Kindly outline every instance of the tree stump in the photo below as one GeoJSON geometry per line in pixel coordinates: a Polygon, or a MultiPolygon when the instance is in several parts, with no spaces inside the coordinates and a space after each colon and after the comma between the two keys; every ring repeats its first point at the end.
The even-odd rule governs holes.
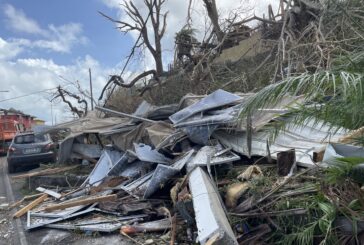
{"type": "Polygon", "coordinates": [[[293,165],[295,165],[296,162],[295,149],[291,149],[291,150],[280,152],[277,155],[277,171],[279,176],[285,176],[289,174],[293,165]]]}

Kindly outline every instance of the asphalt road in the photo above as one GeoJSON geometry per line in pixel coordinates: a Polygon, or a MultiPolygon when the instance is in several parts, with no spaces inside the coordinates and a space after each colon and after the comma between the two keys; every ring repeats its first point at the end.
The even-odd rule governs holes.
{"type": "Polygon", "coordinates": [[[99,245],[111,244],[126,245],[131,245],[131,242],[118,234],[104,234],[95,237],[77,233],[70,231],[66,231],[55,229],[48,229],[44,228],[29,232],[25,231],[24,227],[26,226],[26,219],[24,215],[21,219],[13,219],[11,214],[15,213],[15,210],[8,211],[6,207],[2,208],[2,205],[10,204],[17,200],[21,199],[22,196],[20,191],[22,184],[11,179],[7,171],[7,166],[6,157],[0,157],[0,182],[0,245],[36,245],[40,244],[53,245],[63,244],[82,245],[90,244],[99,245]]]}
{"type": "Polygon", "coordinates": [[[9,177],[7,173],[7,168],[6,157],[0,157],[0,169],[1,167],[0,176],[0,205],[4,205],[3,206],[0,211],[0,244],[7,244],[26,245],[28,244],[22,227],[21,221],[17,218],[16,220],[12,219],[11,213],[6,209],[6,205],[15,201],[15,200],[9,177]]]}

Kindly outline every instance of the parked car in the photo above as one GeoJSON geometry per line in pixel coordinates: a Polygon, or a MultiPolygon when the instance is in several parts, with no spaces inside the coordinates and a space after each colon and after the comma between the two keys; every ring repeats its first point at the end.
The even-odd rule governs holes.
{"type": "Polygon", "coordinates": [[[48,134],[23,133],[15,136],[12,141],[8,150],[7,156],[8,168],[8,173],[14,173],[17,167],[22,167],[22,166],[38,164],[40,163],[55,162],[57,155],[56,151],[56,147],[54,143],[48,134]]]}

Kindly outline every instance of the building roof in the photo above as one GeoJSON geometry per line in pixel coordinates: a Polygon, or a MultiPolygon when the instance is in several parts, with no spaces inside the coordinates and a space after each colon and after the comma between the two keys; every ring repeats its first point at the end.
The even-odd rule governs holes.
{"type": "Polygon", "coordinates": [[[13,108],[6,109],[0,108],[0,115],[20,115],[29,117],[34,118],[36,117],[34,116],[33,116],[29,114],[27,114],[19,110],[17,110],[13,108]]]}

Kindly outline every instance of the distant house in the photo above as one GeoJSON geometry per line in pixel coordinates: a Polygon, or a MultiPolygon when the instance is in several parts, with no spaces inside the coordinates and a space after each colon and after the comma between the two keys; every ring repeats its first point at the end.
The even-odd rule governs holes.
{"type": "Polygon", "coordinates": [[[30,130],[33,123],[33,121],[35,117],[31,115],[23,113],[22,111],[16,110],[12,108],[11,108],[7,110],[5,109],[0,109],[0,123],[6,122],[10,123],[14,123],[18,125],[19,127],[19,131],[25,131],[30,130]]]}
{"type": "Polygon", "coordinates": [[[32,122],[33,125],[45,125],[45,121],[41,119],[37,118],[34,118],[32,122]]]}

